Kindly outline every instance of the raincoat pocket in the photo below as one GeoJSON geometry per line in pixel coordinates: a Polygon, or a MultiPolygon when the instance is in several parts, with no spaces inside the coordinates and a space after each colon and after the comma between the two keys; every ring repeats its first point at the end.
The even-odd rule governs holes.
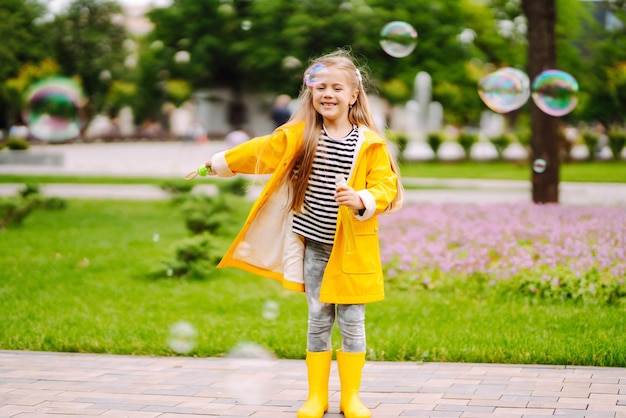
{"type": "Polygon", "coordinates": [[[354,240],[355,250],[348,253],[345,247],[342,259],[342,268],[343,272],[353,274],[369,274],[377,272],[381,269],[378,234],[378,230],[375,224],[371,222],[354,222],[354,240]]]}

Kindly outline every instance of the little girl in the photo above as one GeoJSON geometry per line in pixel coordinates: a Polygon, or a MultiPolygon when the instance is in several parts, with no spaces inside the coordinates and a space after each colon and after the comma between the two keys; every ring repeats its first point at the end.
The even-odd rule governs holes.
{"type": "Polygon", "coordinates": [[[384,299],[384,287],[379,248],[377,215],[399,209],[402,201],[402,191],[396,165],[381,134],[377,132],[370,113],[362,75],[347,51],[339,50],[314,60],[307,70],[299,99],[300,107],[288,121],[269,135],[256,138],[212,157],[206,165],[214,175],[226,177],[239,173],[271,175],[260,196],[254,204],[244,226],[218,267],[237,267],[262,276],[280,280],[285,288],[305,292],[308,305],[307,363],[309,388],[308,398],[297,414],[298,418],[321,418],[328,409],[328,383],[332,356],[331,335],[336,318],[342,338],[342,348],[336,352],[341,388],[340,409],[347,418],[371,417],[371,413],[361,402],[358,395],[366,352],[365,304],[384,299]]]}

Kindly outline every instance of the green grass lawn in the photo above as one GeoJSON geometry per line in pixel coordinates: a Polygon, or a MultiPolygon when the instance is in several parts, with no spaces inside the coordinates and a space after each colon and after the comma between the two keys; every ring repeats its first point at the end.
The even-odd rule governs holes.
{"type": "MultiPolygon", "coordinates": [[[[442,163],[437,162],[405,163],[401,164],[401,173],[404,177],[463,178],[505,180],[530,180],[532,173],[529,163],[491,162],[469,162],[442,163]]],[[[561,163],[560,168],[560,180],[568,182],[615,182],[622,183],[626,182],[626,161],[611,161],[607,162],[591,162],[561,163]]]]}
{"type": "MultiPolygon", "coordinates": [[[[531,180],[531,169],[529,163],[514,163],[501,161],[489,162],[482,162],[468,161],[451,163],[431,162],[422,162],[404,163],[400,165],[402,177],[441,178],[462,178],[512,180],[531,180]]],[[[570,182],[615,182],[622,183],[626,182],[626,161],[615,161],[601,162],[590,162],[562,163],[560,167],[560,180],[570,182]]],[[[134,177],[126,178],[116,177],[82,176],[22,175],[6,174],[0,176],[0,183],[25,183],[29,182],[46,183],[69,183],[114,184],[118,183],[131,184],[149,184],[160,185],[165,182],[184,183],[183,179],[145,178],[134,177]]],[[[202,182],[214,182],[215,180],[203,179],[202,182]]]]}
{"type": "MultiPolygon", "coordinates": [[[[304,295],[283,290],[277,282],[232,269],[216,270],[205,280],[154,279],[149,276],[163,259],[171,258],[175,243],[188,236],[180,210],[169,202],[70,200],[66,209],[55,211],[34,211],[21,227],[0,231],[0,349],[164,355],[176,355],[168,343],[171,326],[178,321],[188,321],[198,332],[196,348],[186,355],[223,356],[240,343],[249,342],[264,346],[281,358],[304,358],[306,341],[306,304],[304,295]],[[263,317],[268,302],[279,309],[276,319],[263,317]]],[[[530,300],[512,295],[508,297],[469,287],[414,291],[387,287],[387,300],[367,306],[368,358],[375,360],[441,361],[626,366],[626,325],[623,305],[590,304],[530,300]]],[[[241,212],[233,215],[234,230],[241,224],[248,206],[242,205],[241,212]]],[[[337,347],[340,339],[335,331],[334,343],[337,347]]],[[[219,244],[225,249],[226,241],[219,244]]]]}

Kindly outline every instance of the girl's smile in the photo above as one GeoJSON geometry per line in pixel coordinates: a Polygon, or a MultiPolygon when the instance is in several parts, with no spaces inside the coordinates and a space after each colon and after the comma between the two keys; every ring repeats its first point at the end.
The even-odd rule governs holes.
{"type": "Polygon", "coordinates": [[[358,90],[351,85],[345,71],[333,66],[328,68],[328,73],[326,79],[312,87],[312,91],[313,105],[316,111],[321,115],[324,120],[324,124],[328,127],[335,126],[340,127],[346,125],[351,126],[348,119],[348,113],[351,105],[355,102],[358,95],[358,90]]]}

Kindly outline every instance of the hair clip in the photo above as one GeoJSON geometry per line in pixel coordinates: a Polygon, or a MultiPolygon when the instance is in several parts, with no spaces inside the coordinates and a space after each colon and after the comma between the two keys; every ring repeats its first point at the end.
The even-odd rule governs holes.
{"type": "Polygon", "coordinates": [[[356,74],[358,79],[361,84],[362,82],[362,78],[360,70],[357,67],[356,72],[356,74]]]}

